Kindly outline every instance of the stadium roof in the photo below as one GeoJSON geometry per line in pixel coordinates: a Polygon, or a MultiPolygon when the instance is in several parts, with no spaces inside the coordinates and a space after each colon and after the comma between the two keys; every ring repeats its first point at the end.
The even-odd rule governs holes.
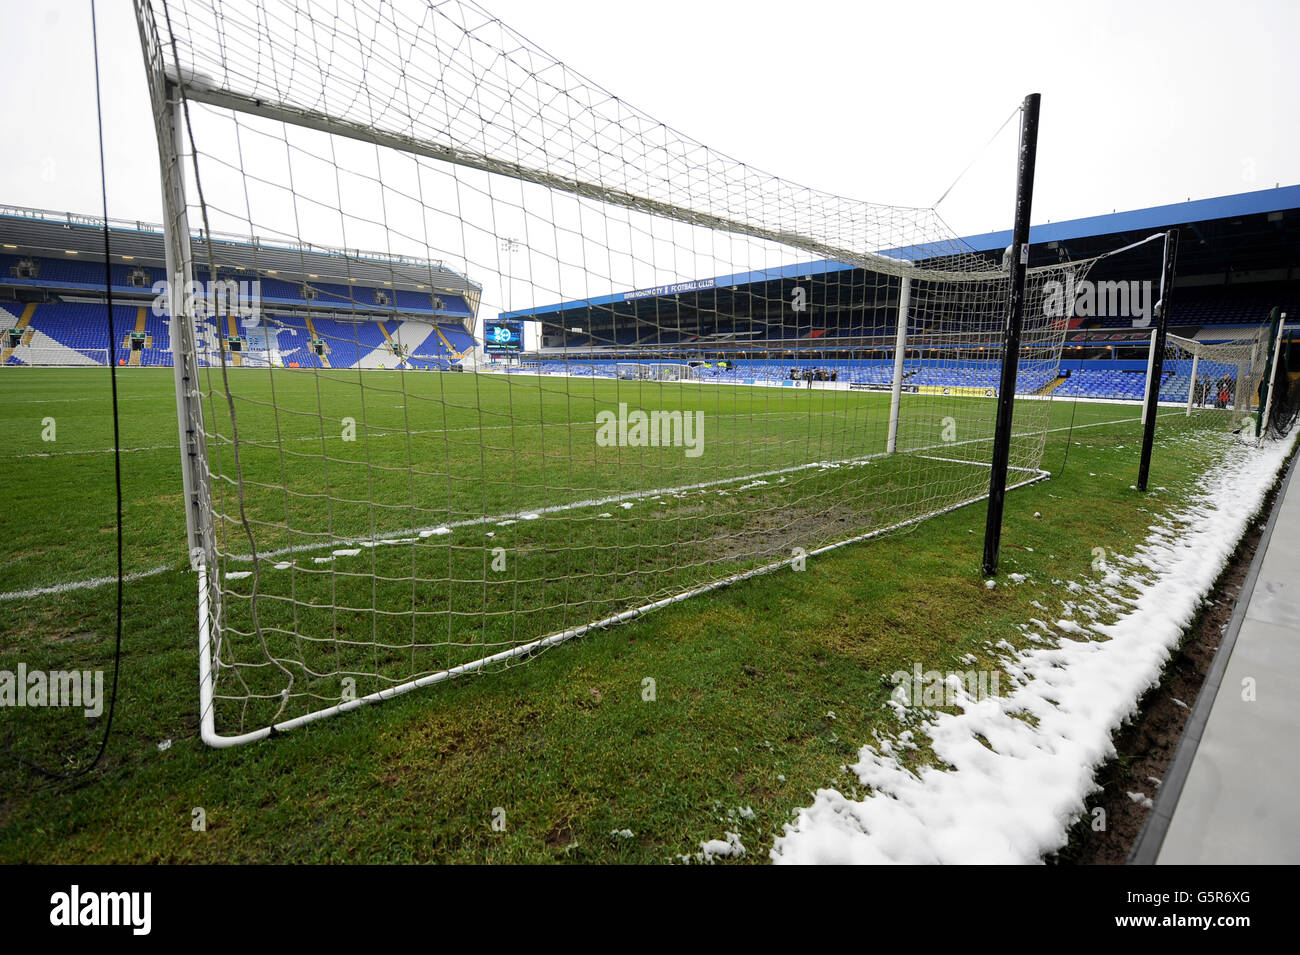
{"type": "MultiPolygon", "coordinates": [[[[1188,232],[1179,248],[1179,285],[1186,276],[1223,276],[1248,270],[1259,272],[1285,270],[1285,278],[1300,266],[1300,184],[1258,191],[1036,225],[1030,231],[1031,266],[1081,259],[1113,250],[1156,232],[1184,227],[1188,232]]],[[[608,312],[610,306],[628,305],[660,297],[846,271],[857,267],[834,261],[818,260],[807,263],[721,276],[505,312],[500,318],[543,320],[554,313],[580,320],[584,309],[608,312]]],[[[1161,246],[1155,243],[1107,262],[1107,269],[1158,275],[1161,246]]],[[[999,255],[1011,242],[1011,230],[966,237],[963,241],[975,252],[999,255]]],[[[923,249],[881,249],[883,255],[923,260],[923,249]]]]}
{"type": "MultiPolygon", "coordinates": [[[[244,269],[252,273],[298,275],[309,271],[322,279],[379,286],[392,282],[393,287],[434,292],[444,291],[477,299],[482,287],[440,261],[349,249],[341,249],[260,238],[213,235],[212,254],[218,268],[244,269]]],[[[104,251],[103,218],[12,206],[0,206],[0,237],[11,254],[61,256],[72,250],[83,258],[102,260],[104,251]]],[[[125,257],[140,264],[163,265],[165,260],[162,226],[145,222],[109,219],[110,248],[115,261],[125,257]]],[[[207,255],[205,238],[198,232],[190,237],[196,262],[203,262],[207,255]]]]}
{"type": "MultiPolygon", "coordinates": [[[[1300,184],[1246,193],[1183,202],[1032,226],[1030,234],[1030,245],[1110,235],[1120,233],[1163,230],[1171,226],[1278,212],[1300,210],[1300,184]]],[[[1010,245],[1013,232],[1006,230],[969,237],[963,240],[976,251],[1000,251],[1010,245]]]]}

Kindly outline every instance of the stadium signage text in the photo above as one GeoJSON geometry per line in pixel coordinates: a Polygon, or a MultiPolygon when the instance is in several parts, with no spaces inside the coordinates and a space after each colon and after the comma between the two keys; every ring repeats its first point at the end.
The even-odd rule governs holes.
{"type": "Polygon", "coordinates": [[[716,279],[711,278],[632,291],[624,294],[623,301],[631,301],[646,298],[716,288],[716,279]]]}
{"type": "Polygon", "coordinates": [[[103,671],[56,671],[28,670],[25,663],[19,663],[16,671],[0,670],[0,707],[58,707],[83,708],[86,717],[99,717],[103,710],[103,671]]]}
{"type": "Polygon", "coordinates": [[[151,289],[155,297],[151,310],[156,317],[190,314],[197,318],[211,319],[229,316],[240,318],[255,318],[260,316],[261,295],[260,280],[220,280],[205,282],[192,280],[175,289],[166,279],[154,283],[151,289]]]}
{"type": "Polygon", "coordinates": [[[627,403],[620,402],[617,413],[607,410],[596,414],[596,444],[601,447],[683,447],[687,458],[699,457],[703,450],[703,411],[668,411],[657,409],[648,413],[640,410],[629,412],[627,403]]]}
{"type": "Polygon", "coordinates": [[[1144,343],[1149,341],[1151,332],[1147,331],[1135,331],[1129,330],[1110,332],[1099,332],[1090,330],[1085,332],[1072,333],[1067,338],[1067,342],[1074,343],[1090,344],[1099,342],[1132,343],[1144,343]]]}
{"type": "MultiPolygon", "coordinates": [[[[892,391],[892,384],[853,382],[849,384],[849,390],[876,391],[887,392],[892,391]]],[[[915,385],[904,384],[899,387],[901,392],[914,394],[919,392],[919,386],[915,385]]]]}
{"type": "Polygon", "coordinates": [[[1082,318],[1099,317],[1130,318],[1134,327],[1146,327],[1151,323],[1154,301],[1152,283],[1148,281],[1111,281],[1095,282],[1088,280],[1076,282],[1071,274],[1064,281],[1050,280],[1043,284],[1043,311],[1045,316],[1055,318],[1082,318]]]}

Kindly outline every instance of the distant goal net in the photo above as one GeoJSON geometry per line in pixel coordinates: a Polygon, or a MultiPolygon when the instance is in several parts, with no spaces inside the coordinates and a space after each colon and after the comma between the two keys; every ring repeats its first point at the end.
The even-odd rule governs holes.
{"type": "Polygon", "coordinates": [[[1167,335],[1159,397],[1161,404],[1177,404],[1184,409],[1187,418],[1236,430],[1246,423],[1253,435],[1263,410],[1261,406],[1261,389],[1268,362],[1268,327],[1245,328],[1233,339],[1203,342],[1174,335],[1167,335]]]}
{"type": "Polygon", "coordinates": [[[690,364],[678,363],[642,363],[621,361],[614,364],[613,369],[616,378],[628,380],[671,382],[692,380],[698,378],[698,374],[690,364]]]}
{"type": "MultiPolygon", "coordinates": [[[[360,2],[342,18],[331,1],[302,0],[289,8],[259,0],[136,0],[164,178],[169,262],[174,282],[223,272],[190,234],[240,236],[256,260],[264,307],[304,289],[312,308],[266,316],[279,348],[300,347],[291,373],[282,359],[251,367],[258,347],[222,316],[184,314],[173,324],[191,553],[200,577],[201,732],[213,746],[244,742],[443,680],[513,664],[572,638],[760,573],[782,572],[831,548],[909,527],[987,495],[1010,282],[1001,251],[977,254],[928,209],[869,204],[797,185],[715,151],[640,112],[554,59],[471,2],[360,2]],[[439,319],[467,307],[477,318],[530,325],[529,348],[504,335],[521,353],[492,374],[431,375],[388,365],[382,349],[398,337],[414,356],[464,350],[439,319]],[[421,322],[436,334],[410,339],[421,322]]],[[[1018,403],[1010,445],[1010,487],[1037,481],[1066,323],[1045,302],[1085,278],[1093,260],[1030,269],[1017,380],[1018,403]]]]}

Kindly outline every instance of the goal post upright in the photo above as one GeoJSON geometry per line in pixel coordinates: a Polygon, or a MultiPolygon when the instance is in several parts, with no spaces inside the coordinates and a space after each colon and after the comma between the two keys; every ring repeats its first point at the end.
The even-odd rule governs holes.
{"type": "Polygon", "coordinates": [[[1143,438],[1137,487],[1141,493],[1147,490],[1162,376],[1164,352],[1166,346],[1170,308],[1178,242],[1177,229],[1166,232],[1159,299],[1156,305],[1156,326],[1153,336],[1152,358],[1148,370],[1143,419],[1143,438]]]}
{"type": "Polygon", "coordinates": [[[1190,417],[1193,407],[1196,391],[1197,376],[1199,367],[1199,352],[1193,353],[1188,392],[1188,398],[1186,408],[1186,416],[1190,417]]]}
{"type": "Polygon", "coordinates": [[[901,404],[901,395],[908,320],[910,305],[911,279],[908,275],[901,278],[897,323],[893,376],[891,392],[891,404],[887,443],[887,453],[893,454],[897,448],[897,437],[901,404]]]}
{"type": "Polygon", "coordinates": [[[171,322],[170,330],[186,517],[187,543],[192,563],[196,552],[205,552],[203,531],[206,521],[205,473],[203,469],[206,453],[201,404],[198,399],[198,360],[190,297],[186,293],[193,278],[193,263],[183,165],[184,106],[180,89],[168,76],[164,68],[165,58],[157,27],[146,4],[136,4],[136,14],[159,153],[162,194],[164,255],[168,286],[167,300],[171,322]]]}
{"type": "Polygon", "coordinates": [[[1023,101],[1017,171],[1016,202],[1010,261],[1010,295],[1003,336],[1004,348],[991,467],[982,569],[986,577],[997,573],[1007,479],[1021,336],[1023,327],[1031,209],[1036,159],[1036,150],[1041,94],[1031,92],[1023,101]]]}
{"type": "Polygon", "coordinates": [[[212,518],[210,487],[206,467],[207,451],[201,404],[198,353],[190,291],[194,273],[183,164],[185,119],[182,90],[165,74],[165,58],[156,27],[145,4],[137,4],[136,12],[158,148],[162,191],[164,255],[168,286],[167,293],[188,554],[191,568],[197,572],[198,593],[200,736],[208,745],[219,745],[215,722],[215,686],[213,634],[219,614],[220,589],[215,586],[215,536],[212,518]]]}
{"type": "Polygon", "coordinates": [[[190,554],[206,553],[203,531],[206,511],[201,494],[205,481],[202,463],[206,458],[201,406],[197,398],[198,372],[196,339],[188,292],[193,278],[193,263],[181,155],[182,106],[179,90],[168,82],[164,87],[166,99],[160,118],[159,144],[163,178],[164,249],[169,288],[168,296],[174,376],[186,511],[187,539],[190,554]]]}

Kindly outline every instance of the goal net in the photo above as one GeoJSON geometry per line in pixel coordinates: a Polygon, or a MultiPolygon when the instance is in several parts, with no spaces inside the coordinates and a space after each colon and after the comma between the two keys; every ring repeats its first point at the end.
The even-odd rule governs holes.
{"type": "Polygon", "coordinates": [[[1167,336],[1159,394],[1159,402],[1179,405],[1185,409],[1185,416],[1198,424],[1206,423],[1236,431],[1246,423],[1255,434],[1254,424],[1262,413],[1260,391],[1267,365],[1267,326],[1243,330],[1240,336],[1226,341],[1202,342],[1174,335],[1167,336]]]}
{"type": "MultiPolygon", "coordinates": [[[[344,18],[322,0],[283,5],[252,0],[136,0],[164,176],[170,274],[179,282],[223,272],[192,234],[240,236],[258,260],[265,324],[275,328],[279,360],[246,364],[219,317],[173,321],[191,550],[199,574],[203,739],[224,746],[457,676],[510,665],[571,638],[762,572],[796,572],[822,551],[905,527],[986,496],[1010,286],[1001,253],[974,253],[929,209],[879,205],[803,187],[704,146],[605,91],[469,2],[357,2],[344,18]],[[475,354],[446,319],[471,327],[488,319],[526,325],[528,348],[496,374],[444,374],[367,359],[397,337],[413,356],[475,354]],[[408,332],[421,322],[435,333],[415,342],[408,332]]],[[[1086,277],[1090,260],[1030,270],[1010,458],[1011,486],[1037,480],[1065,325],[1047,299],[1086,277]]]]}
{"type": "Polygon", "coordinates": [[[668,382],[688,380],[698,377],[690,364],[674,363],[631,363],[623,361],[614,363],[613,370],[616,378],[627,380],[662,381],[668,382]]]}

